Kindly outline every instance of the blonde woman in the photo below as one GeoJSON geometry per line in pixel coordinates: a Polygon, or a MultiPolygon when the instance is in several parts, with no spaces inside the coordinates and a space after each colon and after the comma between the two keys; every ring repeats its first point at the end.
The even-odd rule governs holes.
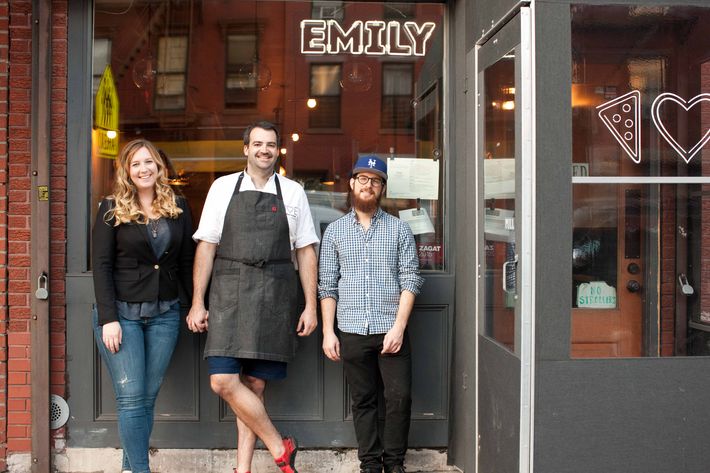
{"type": "Polygon", "coordinates": [[[122,471],[131,473],[150,473],[148,453],[155,401],[178,338],[181,301],[185,306],[192,298],[192,265],[194,252],[190,211],[184,199],[176,196],[168,184],[166,163],[152,143],[139,139],[126,144],[117,158],[113,195],[101,202],[93,230],[93,272],[96,302],[94,314],[94,335],[101,355],[112,379],[117,405],[119,435],[124,452],[122,471]]]}

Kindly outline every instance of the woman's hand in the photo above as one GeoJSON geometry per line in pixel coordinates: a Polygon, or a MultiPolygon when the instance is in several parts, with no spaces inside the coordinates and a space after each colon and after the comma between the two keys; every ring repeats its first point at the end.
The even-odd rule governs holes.
{"type": "Polygon", "coordinates": [[[107,323],[102,326],[102,339],[104,344],[109,351],[114,354],[118,352],[122,341],[122,332],[120,324],[117,320],[113,322],[107,323]]]}

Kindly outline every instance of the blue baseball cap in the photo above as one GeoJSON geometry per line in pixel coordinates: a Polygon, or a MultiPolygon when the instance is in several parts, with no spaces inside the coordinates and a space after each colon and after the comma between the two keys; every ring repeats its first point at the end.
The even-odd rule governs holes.
{"type": "Polygon", "coordinates": [[[360,156],[355,163],[352,172],[353,176],[361,172],[371,172],[381,177],[382,179],[387,180],[387,164],[380,158],[374,155],[360,156]]]}

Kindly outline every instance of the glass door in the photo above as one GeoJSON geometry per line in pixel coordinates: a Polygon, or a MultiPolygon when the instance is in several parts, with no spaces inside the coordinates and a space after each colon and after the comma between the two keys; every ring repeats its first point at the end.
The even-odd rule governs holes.
{"type": "Polygon", "coordinates": [[[477,48],[477,162],[479,174],[478,210],[479,220],[479,305],[478,309],[479,331],[478,381],[479,403],[479,469],[488,472],[494,464],[496,471],[529,471],[532,434],[533,320],[532,281],[533,274],[532,237],[534,233],[533,204],[534,199],[533,136],[534,126],[532,108],[533,81],[529,8],[523,8],[510,21],[477,48]]]}

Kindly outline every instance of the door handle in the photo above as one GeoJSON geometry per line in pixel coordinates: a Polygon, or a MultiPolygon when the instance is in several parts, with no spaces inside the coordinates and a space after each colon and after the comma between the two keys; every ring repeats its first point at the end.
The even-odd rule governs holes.
{"type": "Polygon", "coordinates": [[[641,289],[641,285],[638,281],[634,280],[629,280],[626,286],[627,290],[632,293],[635,293],[640,291],[641,289]]]}
{"type": "Polygon", "coordinates": [[[681,273],[678,277],[679,283],[681,287],[681,290],[684,295],[689,296],[694,294],[694,288],[690,284],[685,273],[681,273]]]}
{"type": "Polygon", "coordinates": [[[519,255],[515,254],[513,259],[505,262],[502,267],[502,285],[504,293],[516,293],[516,275],[515,273],[519,255]]]}

